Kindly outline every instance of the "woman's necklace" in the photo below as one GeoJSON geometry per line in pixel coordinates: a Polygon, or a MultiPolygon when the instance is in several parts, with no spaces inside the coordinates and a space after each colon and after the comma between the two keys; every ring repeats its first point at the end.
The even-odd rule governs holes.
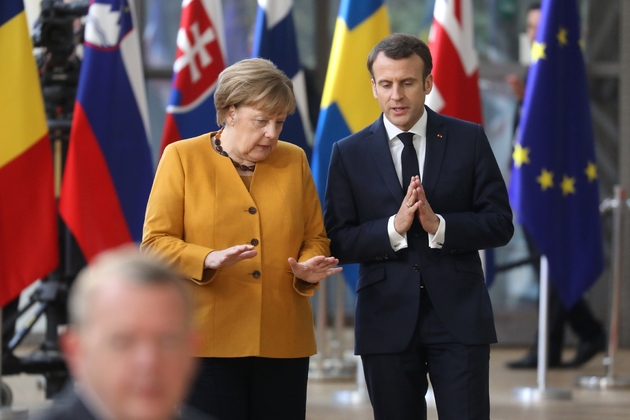
{"type": "Polygon", "coordinates": [[[249,166],[235,162],[228,154],[227,152],[223,150],[220,139],[223,128],[221,128],[216,134],[213,141],[215,150],[221,155],[229,158],[235,167],[243,171],[255,171],[255,164],[250,166],[249,166]]]}

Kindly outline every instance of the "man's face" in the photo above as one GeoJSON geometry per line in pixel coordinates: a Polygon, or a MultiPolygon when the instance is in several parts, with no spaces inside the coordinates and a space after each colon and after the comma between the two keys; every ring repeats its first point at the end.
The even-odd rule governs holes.
{"type": "Polygon", "coordinates": [[[184,399],[193,370],[192,349],[192,337],[186,322],[186,314],[182,297],[170,286],[140,286],[125,284],[114,279],[108,284],[95,290],[90,300],[84,326],[78,331],[70,331],[64,339],[64,348],[73,375],[86,390],[86,397],[94,400],[97,409],[103,409],[115,419],[164,419],[172,417],[174,407],[184,399]]]}
{"type": "Polygon", "coordinates": [[[541,9],[533,9],[528,11],[526,19],[526,33],[531,44],[534,42],[537,29],[540,17],[541,9]]]}
{"type": "Polygon", "coordinates": [[[407,131],[419,120],[423,113],[426,95],[430,93],[433,85],[432,74],[423,81],[423,75],[424,65],[423,61],[418,55],[414,54],[407,58],[396,60],[387,57],[382,51],[374,61],[372,68],[373,75],[372,86],[374,96],[378,101],[381,109],[390,122],[402,130],[407,131]]]}

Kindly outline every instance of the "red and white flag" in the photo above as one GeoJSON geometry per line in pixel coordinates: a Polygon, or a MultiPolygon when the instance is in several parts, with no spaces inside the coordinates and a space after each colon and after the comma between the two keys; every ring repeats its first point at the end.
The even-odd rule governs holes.
{"type": "Polygon", "coordinates": [[[434,17],[429,36],[429,45],[433,58],[433,70],[434,86],[432,92],[428,95],[426,103],[430,108],[439,113],[481,124],[482,120],[481,103],[478,82],[478,58],[474,45],[474,33],[472,0],[435,0],[434,17]]]}
{"type": "Polygon", "coordinates": [[[167,111],[161,146],[162,151],[168,144],[181,139],[193,137],[217,129],[216,114],[213,95],[220,72],[226,67],[224,35],[221,0],[183,0],[180,26],[176,41],[177,45],[171,94],[167,111]]]}

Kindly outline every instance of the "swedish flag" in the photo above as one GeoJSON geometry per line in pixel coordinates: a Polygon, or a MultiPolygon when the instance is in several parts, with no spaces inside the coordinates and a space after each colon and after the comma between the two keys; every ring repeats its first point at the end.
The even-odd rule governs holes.
{"type": "Polygon", "coordinates": [[[588,87],[580,35],[578,4],[576,0],[549,0],[542,3],[541,18],[532,51],[532,63],[530,67],[517,143],[513,155],[513,170],[510,185],[510,196],[518,220],[530,233],[549,262],[549,273],[566,307],[570,308],[597,279],[604,267],[603,246],[594,140],[589,103],[588,87]]]}
{"type": "MultiPolygon", "coordinates": [[[[323,203],[327,179],[330,157],[333,143],[363,128],[374,121],[381,112],[377,102],[373,97],[370,85],[370,77],[366,64],[368,54],[377,43],[390,34],[387,10],[383,0],[341,0],[336,24],[318,121],[315,136],[311,167],[320,198],[323,203]]],[[[348,267],[343,270],[347,280],[353,289],[356,282],[356,270],[348,267]]]]}

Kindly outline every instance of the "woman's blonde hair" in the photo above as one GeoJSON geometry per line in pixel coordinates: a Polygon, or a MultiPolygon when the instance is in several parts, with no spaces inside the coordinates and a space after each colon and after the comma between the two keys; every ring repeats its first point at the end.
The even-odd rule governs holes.
{"type": "Polygon", "coordinates": [[[220,73],[214,97],[218,125],[223,126],[226,122],[226,117],[230,107],[250,106],[271,115],[284,114],[292,114],[296,106],[292,81],[269,60],[260,58],[252,58],[240,61],[226,68],[220,73]]]}

